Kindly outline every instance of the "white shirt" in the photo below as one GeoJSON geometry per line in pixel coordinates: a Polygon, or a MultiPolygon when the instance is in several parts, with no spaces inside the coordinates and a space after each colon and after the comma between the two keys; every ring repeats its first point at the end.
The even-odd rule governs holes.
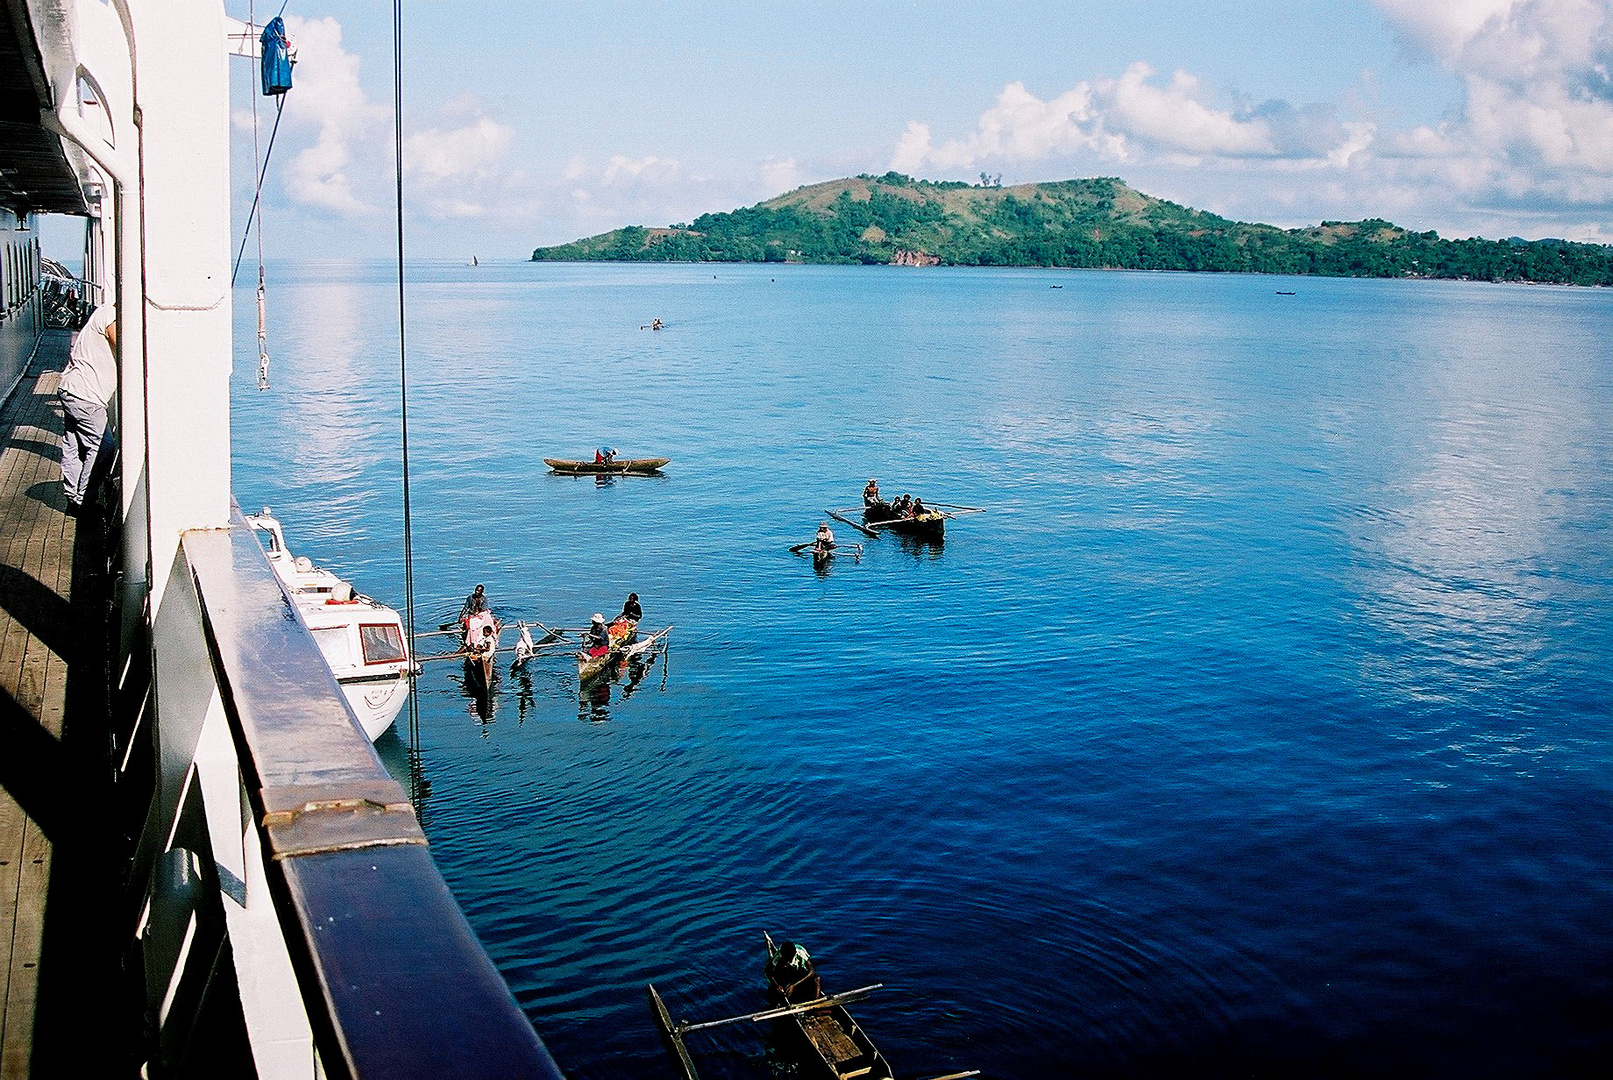
{"type": "Polygon", "coordinates": [[[118,380],[117,364],[106,334],[117,318],[115,304],[108,303],[98,307],[75,337],[71,350],[71,359],[64,369],[59,381],[59,391],[80,398],[96,400],[103,404],[109,403],[117,390],[118,380]]]}

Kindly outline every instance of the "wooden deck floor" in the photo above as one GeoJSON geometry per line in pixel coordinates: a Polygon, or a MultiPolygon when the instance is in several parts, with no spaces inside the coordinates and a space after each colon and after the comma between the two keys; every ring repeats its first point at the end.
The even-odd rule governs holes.
{"type": "Polygon", "coordinates": [[[58,442],[63,425],[55,397],[57,373],[65,361],[69,338],[65,332],[52,332],[42,341],[35,363],[0,410],[0,960],[0,1078],[27,1077],[33,1067],[34,1031],[45,935],[46,902],[52,875],[54,846],[45,824],[62,793],[47,790],[64,777],[60,768],[71,634],[71,588],[77,520],[65,513],[61,491],[58,442]]]}

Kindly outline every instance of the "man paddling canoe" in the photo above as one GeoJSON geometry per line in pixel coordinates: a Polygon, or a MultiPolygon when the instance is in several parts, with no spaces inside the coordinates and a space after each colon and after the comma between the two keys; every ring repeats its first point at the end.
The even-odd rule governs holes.
{"type": "Polygon", "coordinates": [[[825,522],[820,522],[813,544],[813,551],[815,555],[824,555],[833,551],[836,546],[834,535],[825,522]]]}

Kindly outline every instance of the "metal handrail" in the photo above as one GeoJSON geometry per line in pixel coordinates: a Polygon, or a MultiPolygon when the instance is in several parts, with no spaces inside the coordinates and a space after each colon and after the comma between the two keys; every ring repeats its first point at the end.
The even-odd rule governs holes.
{"type": "Polygon", "coordinates": [[[205,640],[215,668],[277,911],[325,1069],[333,1075],[382,1078],[519,1077],[562,1080],[562,1074],[476,938],[430,856],[422,830],[402,787],[387,774],[342,697],[315,643],[293,614],[292,603],[237,508],[230,529],[186,533],[182,547],[199,599],[205,640]]]}

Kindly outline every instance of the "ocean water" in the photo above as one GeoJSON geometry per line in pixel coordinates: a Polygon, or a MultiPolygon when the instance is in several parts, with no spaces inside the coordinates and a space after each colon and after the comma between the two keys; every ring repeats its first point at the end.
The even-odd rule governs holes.
{"type": "MultiPolygon", "coordinates": [[[[806,944],[831,990],[886,984],[852,1011],[905,1078],[978,1067],[987,1076],[1508,1076],[1600,1073],[1613,1039],[1613,292],[1473,284],[1034,270],[433,264],[411,268],[406,298],[415,582],[421,630],[451,618],[478,581],[503,615],[574,628],[638,591],[649,627],[674,626],[665,657],[633,678],[582,694],[564,652],[502,676],[489,710],[468,696],[455,663],[428,663],[419,690],[422,815],[437,863],[556,1059],[572,1078],[670,1077],[642,989],[653,980],[680,1018],[711,1019],[761,1008],[762,930],[806,944]],[[952,520],[941,547],[835,532],[867,549],[820,572],[789,550],[876,475],[885,491],[986,510],[952,520]],[[595,481],[548,475],[542,457],[587,457],[597,445],[673,460],[661,478],[595,481]]],[[[243,507],[275,510],[294,549],[403,607],[396,299],[389,266],[336,263],[270,267],[271,391],[257,392],[251,291],[239,291],[233,486],[243,507]]],[[[795,1067],[770,1030],[745,1023],[689,1037],[705,1077],[791,1076],[795,1067]]],[[[406,740],[390,733],[377,747],[397,776],[408,777],[406,740]]]]}

